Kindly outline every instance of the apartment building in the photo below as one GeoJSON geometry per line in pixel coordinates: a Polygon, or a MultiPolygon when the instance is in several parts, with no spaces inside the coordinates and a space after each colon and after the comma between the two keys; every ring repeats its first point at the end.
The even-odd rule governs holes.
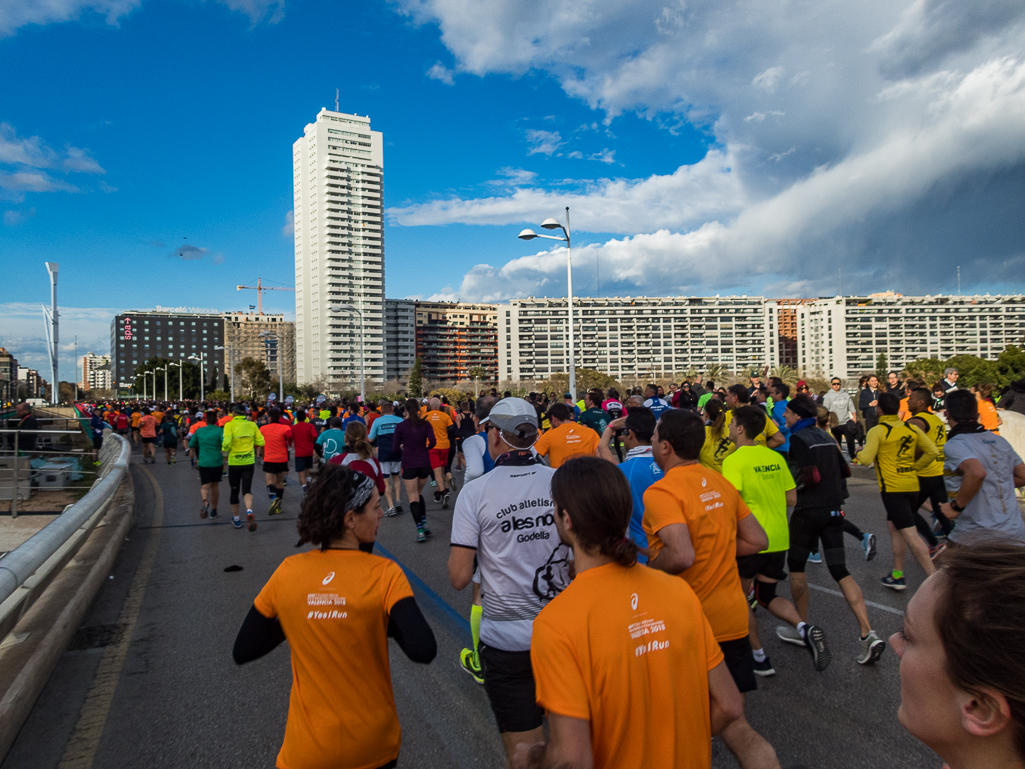
{"type": "Polygon", "coordinates": [[[223,387],[223,376],[226,372],[224,362],[224,318],[219,314],[181,311],[183,308],[158,308],[153,311],[134,311],[117,314],[111,321],[111,372],[117,391],[131,391],[134,385],[137,368],[152,358],[165,358],[173,360],[185,360],[195,357],[204,367],[207,391],[223,387]]]}
{"type": "Polygon", "coordinates": [[[922,358],[946,359],[956,355],[967,354],[994,360],[1008,345],[1025,345],[1025,296],[908,296],[888,292],[858,297],[833,297],[799,305],[797,311],[799,362],[802,370],[853,379],[875,369],[879,354],[886,354],[889,368],[898,370],[911,361],[922,358]]]}
{"type": "MultiPolygon", "coordinates": [[[[577,367],[594,368],[618,378],[633,376],[652,377],[691,370],[704,371],[716,363],[736,372],[779,363],[777,306],[761,297],[710,297],[662,297],[574,298],[575,357],[577,367]]],[[[566,298],[530,298],[497,305],[498,381],[539,380],[567,371],[568,315],[566,298]]]]}
{"type": "Polygon", "coordinates": [[[13,353],[0,346],[0,404],[5,404],[18,400],[19,363],[13,353]]]}
{"type": "Polygon", "coordinates": [[[82,377],[80,386],[83,391],[99,390],[110,390],[112,381],[111,360],[110,355],[97,355],[89,352],[82,357],[81,365],[82,377]]]}
{"type": "Polygon", "coordinates": [[[280,353],[282,380],[287,383],[295,382],[296,369],[295,358],[295,324],[285,320],[282,314],[238,313],[223,314],[224,328],[224,345],[227,350],[226,368],[230,379],[232,368],[246,358],[263,361],[273,378],[277,379],[279,367],[276,353],[280,353]]]}
{"type": "Polygon", "coordinates": [[[401,300],[385,299],[385,376],[388,381],[398,381],[405,382],[409,373],[415,364],[416,350],[416,302],[412,300],[401,300]]]}
{"type": "Polygon", "coordinates": [[[422,376],[434,382],[454,382],[470,379],[474,370],[481,369],[482,382],[498,381],[497,340],[497,322],[496,305],[489,304],[427,302],[415,302],[415,334],[416,354],[421,358],[422,376]]]}

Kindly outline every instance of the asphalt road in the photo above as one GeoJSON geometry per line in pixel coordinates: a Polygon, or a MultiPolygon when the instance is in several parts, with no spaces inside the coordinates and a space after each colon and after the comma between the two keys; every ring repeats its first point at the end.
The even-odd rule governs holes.
{"type": "MultiPolygon", "coordinates": [[[[242,668],[232,663],[231,649],[238,627],[259,590],[283,558],[295,552],[299,488],[294,472],[286,494],[284,515],[267,518],[268,499],[255,484],[259,531],[234,530],[224,501],[217,523],[199,520],[199,478],[186,459],[169,468],[163,464],[131,467],[136,496],[135,523],[113,572],[0,769],[163,767],[272,767],[284,732],[291,678],[287,645],[242,668]]],[[[902,730],[895,718],[899,702],[898,660],[890,649],[873,668],[857,665],[858,627],[824,566],[809,565],[812,621],[824,627],[835,658],[826,672],[815,674],[808,654],[775,639],[776,620],[759,611],[762,640],[777,672],[748,697],[748,720],[775,746],[784,769],[878,768],[937,769],[940,760],[902,730]]],[[[420,604],[438,639],[439,657],[429,666],[411,664],[393,643],[391,659],[396,700],[403,730],[401,766],[497,769],[504,764],[500,741],[483,690],[459,669],[458,651],[470,643],[468,622],[469,590],[459,594],[448,585],[446,569],[451,512],[428,500],[428,518],[435,537],[426,544],[416,544],[409,514],[382,520],[377,551],[398,560],[408,573],[420,604]]],[[[916,564],[908,566],[909,590],[899,595],[878,584],[890,565],[889,542],[880,536],[878,557],[868,564],[856,540],[847,537],[849,566],[864,590],[873,626],[884,640],[900,627],[902,610],[923,576],[916,564]]],[[[849,518],[866,530],[884,534],[885,522],[876,486],[861,473],[850,482],[849,518]]],[[[713,756],[714,767],[736,767],[732,757],[717,740],[713,756]]]]}

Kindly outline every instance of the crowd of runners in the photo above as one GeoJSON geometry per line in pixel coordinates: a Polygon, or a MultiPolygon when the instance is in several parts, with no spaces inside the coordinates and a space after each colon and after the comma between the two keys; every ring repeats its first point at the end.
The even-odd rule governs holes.
{"type": "Polygon", "coordinates": [[[710,767],[712,736],[719,736],[745,769],[780,766],[768,735],[758,734],[745,718],[745,700],[760,678],[776,674],[760,640],[769,615],[781,640],[805,650],[814,672],[838,663],[809,599],[807,564],[823,563],[851,610],[851,626],[833,632],[859,633],[855,665],[871,666],[887,653],[887,642],[874,631],[861,587],[847,569],[844,535],[855,538],[868,561],[883,553],[874,533],[860,530],[843,513],[853,466],[873,467],[886,520],[890,560],[879,584],[896,592],[907,589],[906,568],[919,568],[927,578],[908,604],[904,630],[888,639],[901,661],[901,724],[956,768],[1025,766],[1025,662],[1018,651],[1025,628],[1025,529],[1016,489],[1025,486],[1025,465],[998,431],[1001,417],[986,388],[959,389],[955,370],[933,386],[911,379],[865,377],[853,397],[836,378],[824,394],[774,378],[720,388],[701,380],[624,392],[491,394],[451,404],[444,396],[401,400],[210,404],[102,404],[91,408],[96,436],[110,428],[132,440],[151,463],[161,447],[169,467],[184,450],[199,479],[199,517],[215,518],[226,468],[234,527],[257,531],[252,485],[260,461],[268,495],[267,515],[280,515],[291,463],[299,479],[299,540],[315,547],[285,560],[257,597],[237,636],[233,655],[240,664],[259,658],[288,639],[294,681],[279,767],[393,767],[402,738],[389,676],[388,636],[415,662],[432,662],[437,644],[401,568],[372,552],[381,518],[411,513],[410,536],[424,545],[432,539],[424,493],[452,512],[447,575],[457,591],[473,586],[468,608],[473,639],[458,662],[486,692],[511,767],[710,767]],[[358,701],[360,719],[344,719],[358,701]]]}

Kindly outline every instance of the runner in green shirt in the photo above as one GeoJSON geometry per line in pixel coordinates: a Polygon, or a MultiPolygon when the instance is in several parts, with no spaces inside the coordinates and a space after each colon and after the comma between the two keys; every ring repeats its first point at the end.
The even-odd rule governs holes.
{"type": "Polygon", "coordinates": [[[223,476],[223,457],[222,453],[223,429],[217,425],[217,411],[207,411],[205,415],[205,425],[197,429],[190,438],[188,446],[199,468],[202,504],[199,516],[204,520],[208,515],[212,519],[218,517],[217,508],[219,497],[219,485],[223,476]]]}
{"type": "MultiPolygon", "coordinates": [[[[722,475],[733,484],[768,536],[769,547],[761,553],[738,558],[738,568],[745,593],[751,595],[752,582],[754,599],[774,615],[795,627],[800,634],[812,656],[815,669],[821,673],[829,664],[831,657],[822,628],[804,622],[793,603],[776,595],[776,584],[787,577],[785,568],[789,539],[787,508],[797,504],[796,484],[783,457],[765,446],[756,444],[754,439],[765,429],[767,417],[763,409],[756,406],[743,406],[734,410],[734,417],[730,424],[730,438],[738,448],[723,460],[722,475]]],[[[749,616],[749,635],[755,659],[755,673],[762,676],[773,675],[775,671],[761,646],[753,606],[749,616]]]]}
{"type": "Polygon", "coordinates": [[[265,441],[255,422],[247,420],[245,404],[238,403],[233,406],[233,420],[224,425],[221,451],[228,459],[228,476],[233,517],[232,522],[235,528],[241,528],[242,523],[239,514],[239,494],[240,490],[246,506],[246,516],[249,532],[256,532],[257,526],[252,508],[253,500],[251,490],[256,458],[256,449],[263,446],[265,441]]]}
{"type": "Polygon", "coordinates": [[[593,392],[588,392],[585,397],[585,403],[587,407],[580,415],[577,421],[581,424],[590,427],[601,436],[604,432],[607,426],[612,420],[612,416],[607,412],[601,408],[601,396],[593,392]]]}

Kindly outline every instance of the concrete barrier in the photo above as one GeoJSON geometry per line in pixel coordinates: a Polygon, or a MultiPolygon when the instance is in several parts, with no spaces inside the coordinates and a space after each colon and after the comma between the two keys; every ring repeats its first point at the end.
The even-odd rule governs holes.
{"type": "Polygon", "coordinates": [[[1003,422],[999,429],[1000,434],[1010,443],[1020,457],[1025,461],[1025,415],[1014,412],[1004,410],[996,412],[1002,418],[1003,422]]]}

